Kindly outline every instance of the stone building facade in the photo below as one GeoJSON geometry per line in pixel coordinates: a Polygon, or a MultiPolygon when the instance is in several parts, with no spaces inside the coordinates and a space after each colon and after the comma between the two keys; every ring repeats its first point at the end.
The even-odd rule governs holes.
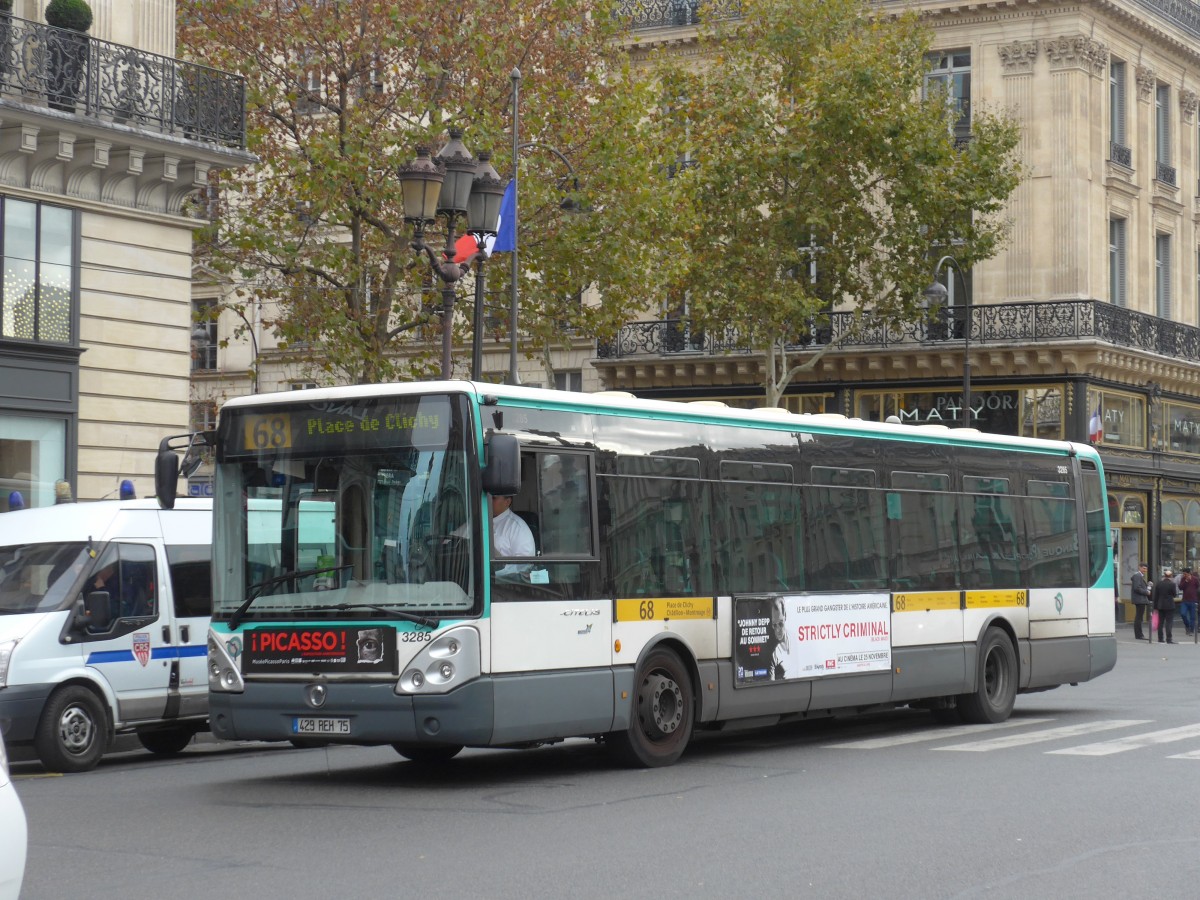
{"type": "MultiPolygon", "coordinates": [[[[952,302],[948,316],[893,333],[881,330],[836,346],[790,387],[786,402],[790,409],[980,428],[986,431],[1094,441],[1105,459],[1122,598],[1138,562],[1200,569],[1200,229],[1200,4],[1167,0],[1084,0],[1065,4],[956,2],[881,2],[882,10],[919,7],[936,34],[929,75],[948,89],[968,128],[973,109],[1004,110],[1019,121],[1025,178],[1009,202],[1010,238],[1000,254],[959,276],[951,263],[941,272],[952,302]],[[964,412],[964,353],[969,349],[971,411],[964,412]]],[[[763,357],[740,345],[735,322],[720,334],[692,334],[686,321],[650,320],[627,325],[613,343],[599,348],[596,364],[603,385],[658,397],[717,399],[744,405],[762,402],[763,357]]],[[[687,55],[702,53],[693,6],[673,2],[636,4],[645,14],[633,53],[656,48],[687,55]]],[[[815,351],[844,334],[846,320],[836,312],[828,324],[813,330],[801,352],[815,351]]],[[[735,3],[719,6],[718,14],[737,15],[735,3]]]]}
{"type": "Polygon", "coordinates": [[[214,170],[246,164],[243,84],[235,77],[175,60],[175,0],[92,0],[93,23],[85,42],[44,24],[45,0],[16,0],[11,17],[0,21],[0,237],[3,268],[0,303],[0,513],[11,505],[46,506],[67,490],[78,500],[116,496],[121,480],[130,479],[139,495],[153,493],[153,453],[162,436],[187,430],[189,414],[192,242],[197,198],[214,170]],[[79,58],[73,76],[68,59],[79,58]]]}
{"type": "MultiPolygon", "coordinates": [[[[1122,597],[1136,563],[1200,566],[1200,5],[1176,0],[1079,0],[1073,3],[881,0],[883,12],[919,7],[936,35],[929,73],[959,105],[965,138],[974,109],[1004,110],[1022,125],[1020,153],[1026,176],[1010,201],[1011,234],[1000,254],[964,273],[950,263],[938,272],[950,295],[947,315],[899,329],[851,335],[843,313],[806,330],[802,352],[826,350],[818,365],[792,384],[783,402],[794,411],[832,412],[872,419],[896,415],[903,420],[1097,443],[1106,462],[1122,597]],[[962,408],[968,357],[971,410],[962,408]]],[[[655,317],[652,298],[646,317],[623,327],[613,342],[594,348],[582,341],[560,349],[554,365],[564,388],[621,389],[652,397],[717,400],[740,405],[761,404],[764,358],[739,340],[737,322],[702,334],[684,320],[655,317]]],[[[302,386],[308,381],[300,361],[277,351],[260,328],[254,338],[217,350],[240,323],[222,320],[199,338],[201,360],[193,392],[199,424],[231,393],[302,386]]],[[[627,50],[635,57],[663,50],[702,62],[705,53],[699,19],[740,15],[737,0],[624,0],[619,11],[633,23],[627,50]]],[[[484,372],[504,372],[506,347],[502,342],[485,344],[484,372]]],[[[536,361],[523,361],[522,381],[546,384],[548,379],[536,361]]],[[[196,288],[199,305],[219,297],[216,285],[196,288]]]]}

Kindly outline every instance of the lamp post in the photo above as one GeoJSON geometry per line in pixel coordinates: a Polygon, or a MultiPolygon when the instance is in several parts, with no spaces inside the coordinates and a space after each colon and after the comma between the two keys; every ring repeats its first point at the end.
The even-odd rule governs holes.
{"type": "MultiPolygon", "coordinates": [[[[450,379],[452,372],[452,331],[456,284],[481,254],[477,251],[461,262],[455,262],[458,220],[472,211],[472,193],[478,182],[480,192],[494,194],[496,186],[477,176],[478,163],[463,144],[461,130],[451,128],[449,132],[450,140],[434,160],[428,147],[417,147],[417,159],[401,167],[398,174],[401,182],[405,220],[413,225],[412,247],[417,253],[426,253],[432,273],[442,281],[442,379],[450,379]],[[440,257],[425,242],[425,231],[439,216],[446,217],[446,245],[440,257]]],[[[482,234],[495,231],[495,219],[490,222],[482,221],[468,224],[468,229],[482,234]]],[[[498,214],[498,198],[495,203],[479,202],[477,215],[484,215],[493,207],[498,214]]]]}
{"type": "MultiPolygon", "coordinates": [[[[481,150],[473,182],[468,214],[469,230],[475,235],[478,245],[482,245],[487,236],[495,234],[504,187],[498,174],[490,162],[491,152],[481,150]]],[[[485,272],[486,253],[478,253],[476,263],[475,289],[473,323],[471,379],[477,381],[481,379],[483,314],[486,279],[485,272]]]]}
{"type": "Polygon", "coordinates": [[[964,350],[962,402],[964,427],[971,427],[971,380],[970,335],[972,324],[972,313],[964,274],[958,262],[951,256],[947,255],[939,259],[933,270],[934,281],[924,290],[923,295],[927,303],[931,306],[945,307],[950,292],[938,279],[943,268],[948,266],[957,272],[963,287],[963,328],[964,350]]]}

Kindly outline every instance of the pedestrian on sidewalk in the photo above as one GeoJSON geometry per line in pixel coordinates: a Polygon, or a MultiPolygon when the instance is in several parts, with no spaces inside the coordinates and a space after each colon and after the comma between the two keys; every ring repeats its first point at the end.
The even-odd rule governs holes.
{"type": "Polygon", "coordinates": [[[1164,570],[1163,577],[1155,583],[1152,593],[1152,604],[1158,615],[1157,632],[1159,642],[1164,643],[1164,626],[1166,635],[1165,643],[1174,644],[1172,630],[1176,603],[1177,589],[1174,581],[1172,569],[1168,568],[1164,570]]]}
{"type": "Polygon", "coordinates": [[[1136,640],[1144,640],[1143,621],[1149,608],[1151,600],[1151,590],[1146,576],[1148,568],[1147,563],[1142,562],[1131,577],[1132,602],[1135,610],[1133,625],[1136,640]]]}
{"type": "Polygon", "coordinates": [[[1181,594],[1180,615],[1185,627],[1186,633],[1190,635],[1194,634],[1197,623],[1197,602],[1200,597],[1200,580],[1190,567],[1184,567],[1180,584],[1181,594]]]}

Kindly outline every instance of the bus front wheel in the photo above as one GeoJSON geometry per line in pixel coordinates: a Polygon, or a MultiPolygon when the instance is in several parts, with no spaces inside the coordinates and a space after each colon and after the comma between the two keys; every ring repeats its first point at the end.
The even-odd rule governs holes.
{"type": "Polygon", "coordinates": [[[980,650],[975,692],[957,697],[957,706],[964,722],[978,724],[1000,723],[1008,719],[1013,709],[1017,690],[1018,676],[1016,654],[1012,643],[1007,634],[999,628],[990,628],[985,634],[980,650]]]}
{"type": "Polygon", "coordinates": [[[431,745],[400,743],[393,743],[392,747],[402,757],[416,763],[433,764],[449,761],[459,754],[463,750],[463,745],[431,745]]]}
{"type": "Polygon", "coordinates": [[[639,668],[635,680],[634,710],[629,729],[609,735],[609,743],[618,757],[627,764],[639,767],[657,767],[671,765],[679,759],[690,740],[694,724],[694,705],[693,687],[688,671],[676,653],[663,649],[652,651],[639,668]]]}

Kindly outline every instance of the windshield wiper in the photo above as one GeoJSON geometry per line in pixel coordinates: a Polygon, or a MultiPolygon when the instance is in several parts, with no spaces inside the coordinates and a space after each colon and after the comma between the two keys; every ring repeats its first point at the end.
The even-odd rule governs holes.
{"type": "Polygon", "coordinates": [[[334,572],[352,568],[351,564],[336,566],[330,566],[306,570],[291,571],[265,580],[250,586],[246,599],[230,616],[229,625],[230,629],[236,629],[253,602],[260,597],[266,588],[285,582],[330,572],[334,572]]]}
{"type": "Polygon", "coordinates": [[[312,607],[303,607],[302,612],[339,611],[347,611],[353,609],[370,609],[394,617],[430,628],[435,629],[441,624],[439,619],[406,612],[401,610],[367,603],[339,603],[312,607]]]}

